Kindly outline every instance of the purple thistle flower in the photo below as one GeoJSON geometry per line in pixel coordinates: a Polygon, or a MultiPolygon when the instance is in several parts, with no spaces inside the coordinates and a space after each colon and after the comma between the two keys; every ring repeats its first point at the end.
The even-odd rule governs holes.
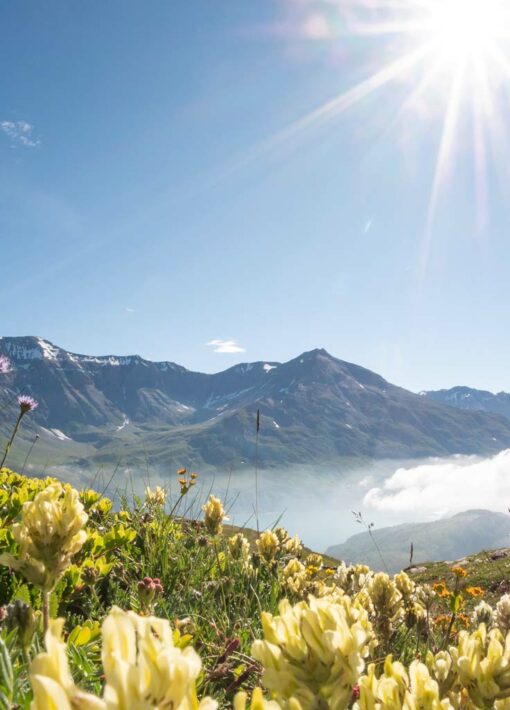
{"type": "Polygon", "coordinates": [[[7,357],[2,355],[1,357],[0,355],[0,374],[5,374],[9,373],[12,369],[11,361],[7,357]]]}
{"type": "Polygon", "coordinates": [[[17,400],[21,410],[21,413],[24,414],[33,410],[38,407],[38,403],[35,399],[28,395],[21,395],[17,397],[17,400]]]}

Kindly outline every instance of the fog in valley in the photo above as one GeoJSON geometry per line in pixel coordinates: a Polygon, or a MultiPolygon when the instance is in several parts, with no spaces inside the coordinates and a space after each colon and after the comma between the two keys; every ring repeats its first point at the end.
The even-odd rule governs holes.
{"type": "MultiPolygon", "coordinates": [[[[374,523],[375,529],[407,522],[431,521],[473,508],[484,508],[505,513],[510,505],[510,451],[504,451],[488,459],[472,456],[457,456],[446,459],[434,458],[418,461],[382,461],[353,466],[346,470],[340,466],[260,470],[256,476],[253,468],[224,473],[218,471],[201,473],[196,486],[181,503],[177,512],[198,517],[201,506],[211,491],[225,502],[231,525],[263,529],[279,524],[285,526],[291,534],[298,534],[308,547],[324,552],[328,546],[342,542],[350,536],[363,530],[351,511],[361,512],[366,523],[374,523]]],[[[142,474],[139,469],[118,468],[116,472],[107,468],[92,476],[79,470],[67,470],[67,476],[74,484],[87,478],[89,484],[115,498],[123,494],[142,496],[146,485],[162,485],[168,492],[171,505],[178,497],[179,486],[176,475],[148,466],[142,474]]]]}

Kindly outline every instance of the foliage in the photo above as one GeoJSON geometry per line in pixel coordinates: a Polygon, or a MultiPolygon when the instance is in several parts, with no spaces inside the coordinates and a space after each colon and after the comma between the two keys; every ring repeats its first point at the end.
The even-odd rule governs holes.
{"type": "Polygon", "coordinates": [[[510,598],[506,594],[487,603],[483,587],[461,567],[446,568],[433,584],[419,584],[403,572],[391,577],[362,565],[326,565],[321,555],[310,553],[281,527],[256,534],[224,527],[225,513],[221,501],[211,496],[203,507],[204,520],[193,520],[178,513],[196,478],[180,470],[180,498],[172,503],[163,489],[147,489],[145,500],[123,501],[119,507],[93,490],[78,492],[51,479],[26,478],[3,468],[0,472],[0,590],[0,708],[120,710],[174,709],[187,710],[233,707],[237,710],[379,709],[510,708],[510,598]]]}

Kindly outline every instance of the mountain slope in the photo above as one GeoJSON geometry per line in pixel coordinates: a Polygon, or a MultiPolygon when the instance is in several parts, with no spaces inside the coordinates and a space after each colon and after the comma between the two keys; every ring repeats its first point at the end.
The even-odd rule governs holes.
{"type": "MultiPolygon", "coordinates": [[[[258,408],[262,414],[259,445],[260,465],[333,462],[341,458],[403,458],[460,453],[493,453],[510,446],[510,421],[492,414],[449,408],[391,384],[367,369],[336,359],[323,350],[313,350],[285,363],[258,362],[238,365],[214,375],[193,372],[171,362],[152,362],[135,355],[94,357],[72,354],[40,338],[0,338],[0,353],[10,357],[15,369],[1,378],[5,401],[13,401],[14,392],[31,393],[41,404],[25,421],[34,432],[44,426],[44,439],[53,438],[51,442],[63,456],[92,462],[122,459],[135,463],[147,457],[164,464],[226,466],[253,463],[255,456],[255,416],[258,408]]],[[[4,431],[15,415],[15,406],[0,412],[0,426],[4,431]]]]}
{"type": "Polygon", "coordinates": [[[434,401],[450,406],[465,410],[474,411],[482,411],[499,414],[510,419],[510,394],[505,392],[495,394],[491,392],[462,386],[458,386],[453,388],[434,391],[426,391],[421,394],[434,401]]]}
{"type": "MultiPolygon", "coordinates": [[[[373,537],[390,572],[396,572],[408,566],[410,559],[410,544],[414,546],[414,563],[443,560],[453,560],[487,549],[510,546],[510,515],[483,510],[470,510],[445,519],[427,523],[407,524],[372,530],[373,537]]],[[[368,531],[352,536],[344,544],[329,546],[327,554],[350,563],[364,563],[378,570],[383,568],[380,556],[368,531]]]]}

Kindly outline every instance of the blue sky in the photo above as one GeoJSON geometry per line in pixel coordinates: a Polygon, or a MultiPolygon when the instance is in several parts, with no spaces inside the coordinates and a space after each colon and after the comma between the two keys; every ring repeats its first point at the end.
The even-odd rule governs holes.
{"type": "MultiPolygon", "coordinates": [[[[509,348],[510,257],[508,179],[503,140],[488,152],[485,218],[481,223],[474,159],[473,128],[465,95],[455,130],[456,140],[431,222],[430,203],[449,87],[442,75],[403,112],[402,106],[420,80],[419,71],[392,80],[345,111],[303,126],[295,122],[379,71],[400,52],[394,41],[372,36],[354,37],[345,32],[342,2],[301,0],[132,1],[18,0],[0,7],[0,157],[1,335],[40,335],[74,352],[138,354],[154,359],[169,359],[194,369],[216,371],[243,360],[284,360],[316,346],[375,370],[395,382],[415,390],[461,384],[510,391],[509,348]]],[[[507,100],[496,87],[503,123],[508,116],[507,100]]]]}

